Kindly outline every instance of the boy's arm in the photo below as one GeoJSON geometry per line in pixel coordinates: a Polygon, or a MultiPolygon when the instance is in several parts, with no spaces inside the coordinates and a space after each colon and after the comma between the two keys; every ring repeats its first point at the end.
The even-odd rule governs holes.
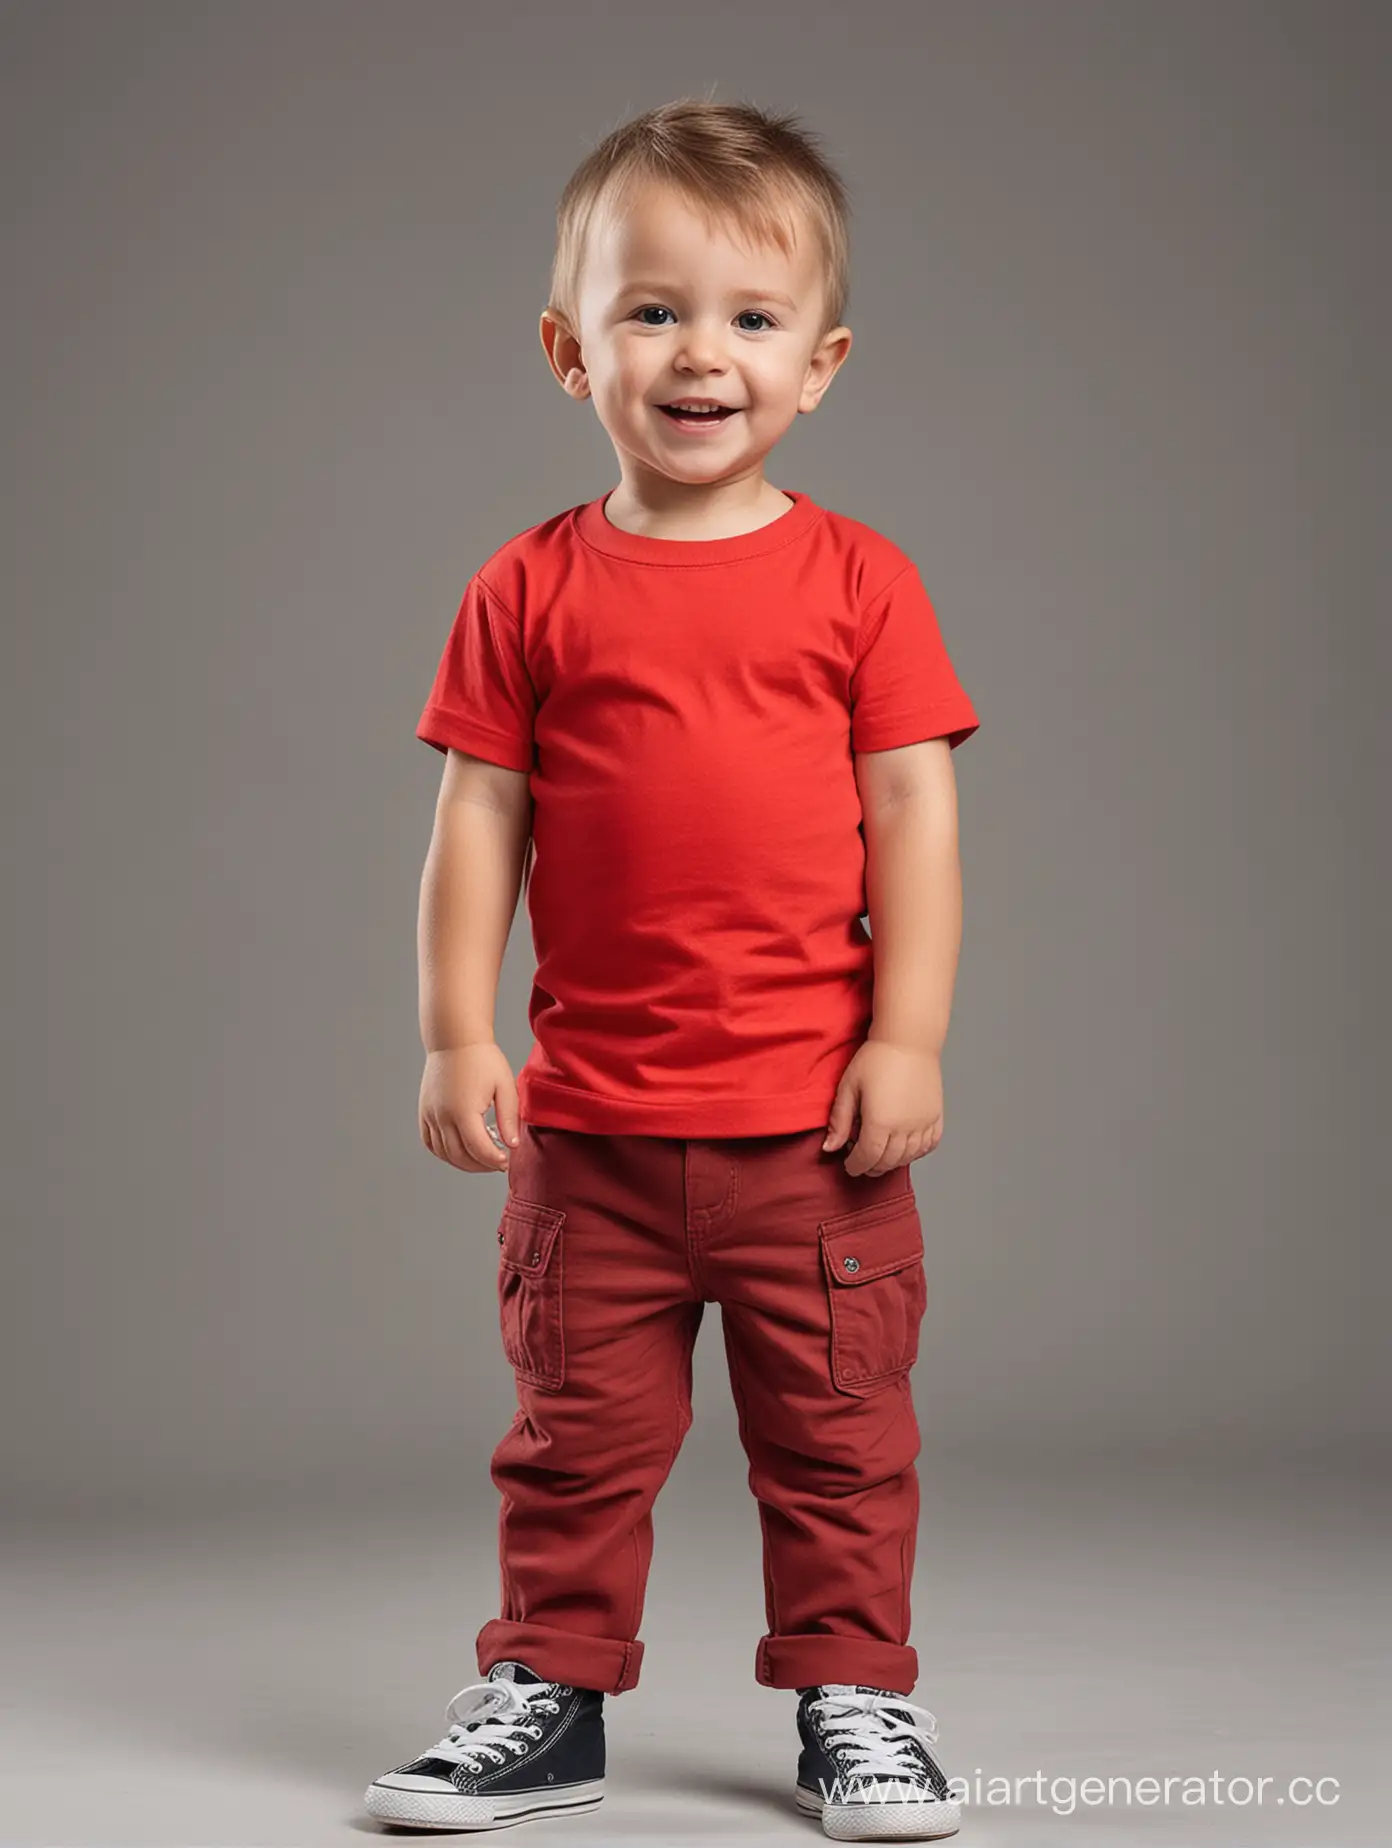
{"type": "Polygon", "coordinates": [[[517,902],[531,831],[532,805],[528,775],[452,749],[448,750],[421,887],[418,929],[420,1026],[427,1054],[493,1040],[497,982],[517,902]]]}
{"type": "Polygon", "coordinates": [[[956,787],[949,743],[944,736],[892,750],[855,753],[855,773],[861,798],[867,854],[866,883],[874,958],[874,1003],[869,1038],[940,1055],[947,1036],[962,933],[962,900],[956,787]]]}

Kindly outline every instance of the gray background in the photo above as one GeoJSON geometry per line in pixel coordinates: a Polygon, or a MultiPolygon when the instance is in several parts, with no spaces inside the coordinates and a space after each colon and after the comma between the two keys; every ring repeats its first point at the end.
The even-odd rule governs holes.
{"type": "MultiPolygon", "coordinates": [[[[442,759],[412,736],[463,583],[503,539],[617,479],[604,431],[550,379],[538,337],[560,187],[593,143],[629,113],[682,93],[800,109],[854,195],[852,354],[821,407],[769,459],[769,478],[881,528],[916,558],[983,726],[957,757],[967,911],[941,1149],[913,1167],[928,1242],[929,1312],[915,1386],[924,1434],[919,1654],[967,1726],[987,1628],[1046,1560],[1079,1574],[1071,1635],[1115,1564],[1113,1629],[1143,1592],[1124,1561],[1175,1562],[1157,1527],[1241,1479],[1246,1540],[1197,1541],[1191,1572],[1233,1613],[1263,1540],[1273,1574],[1222,1698],[1247,1708],[1302,1619],[1337,1641],[1336,1613],[1287,1594],[1352,1581],[1386,1457],[1386,635],[1385,448],[1387,9],[1347,4],[1011,4],[518,7],[435,3],[48,4],[3,7],[6,395],[6,1210],[1,1475],[17,1531],[44,1541],[11,1582],[25,1611],[73,1610],[80,1584],[129,1615],[74,1640],[70,1667],[126,1689],[177,1582],[224,1655],[149,1677],[164,1735],[266,1601],[228,1575],[264,1535],[339,1510],[269,1581],[298,1612],[332,1535],[362,1543],[351,1608],[388,1654],[351,1754],[318,1766],[333,1802],[438,1734],[434,1676],[472,1677],[471,1634],[496,1608],[489,1456],[514,1407],[492,1295],[502,1177],[467,1177],[427,1157],[416,1136],[415,903],[442,759]],[[968,1568],[982,1575],[955,1656],[939,1588],[968,1568]],[[1064,1480],[1054,1540],[995,1555],[1064,1480]],[[132,1579],[92,1578],[91,1535],[104,1568],[148,1572],[152,1615],[137,1625],[132,1579]],[[427,1510],[415,1564],[388,1567],[406,1509],[427,1510]],[[1138,1522],[1108,1555],[1107,1510],[1138,1522]]],[[[740,1621],[717,1673],[743,1689],[761,1625],[756,1524],[714,1329],[697,1346],[697,1423],[658,1507],[651,1629],[701,1615],[678,1550],[693,1528],[729,1537],[740,1621]]],[[[500,995],[500,1041],[520,1068],[533,957],[520,909],[500,995]]],[[[1059,1580],[1022,1604],[1009,1683],[1062,1659],[1029,1628],[1058,1618],[1059,1580]]],[[[1363,1588],[1326,1687],[1367,1700],[1363,1588]]],[[[26,1683],[59,1728],[71,1681],[49,1629],[26,1683]]],[[[256,1840],[348,1839],[261,1804],[256,1840]]],[[[246,1791],[245,1764],[197,1819],[211,1841],[246,1791]]],[[[984,1690],[978,1764],[1004,1714],[1001,1683],[984,1690]]],[[[84,1830],[48,1807],[33,1840],[84,1830]]],[[[1176,1578],[1166,1637],[1194,1594],[1176,1578]]],[[[284,1735],[246,1723],[272,1760],[284,1735]]]]}

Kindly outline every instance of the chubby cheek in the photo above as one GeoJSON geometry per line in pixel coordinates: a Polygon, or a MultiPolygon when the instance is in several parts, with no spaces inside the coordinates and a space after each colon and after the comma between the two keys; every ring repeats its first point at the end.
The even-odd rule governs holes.
{"type": "Polygon", "coordinates": [[[760,382],[760,397],[770,412],[782,416],[792,416],[797,410],[804,375],[802,371],[780,369],[776,374],[760,382]]]}
{"type": "Polygon", "coordinates": [[[613,355],[605,370],[609,380],[611,397],[626,403],[637,402],[640,406],[644,399],[651,395],[651,385],[659,369],[651,356],[637,351],[622,349],[613,355]]]}
{"type": "Polygon", "coordinates": [[[743,381],[743,390],[755,418],[762,421],[775,421],[795,412],[798,394],[798,384],[783,368],[773,372],[761,372],[756,369],[747,369],[743,381]]]}
{"type": "Polygon", "coordinates": [[[635,418],[632,399],[623,381],[611,375],[596,379],[592,373],[591,386],[594,408],[604,426],[611,431],[633,426],[635,418]]]}
{"type": "Polygon", "coordinates": [[[597,405],[608,421],[619,421],[633,424],[643,416],[643,401],[644,393],[641,383],[622,373],[610,374],[595,390],[597,405]]]}

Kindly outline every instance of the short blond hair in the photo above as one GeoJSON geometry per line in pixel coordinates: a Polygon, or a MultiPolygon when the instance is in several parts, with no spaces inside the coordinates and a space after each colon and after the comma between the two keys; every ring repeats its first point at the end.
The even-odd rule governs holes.
{"type": "Polygon", "coordinates": [[[824,312],[818,339],[843,322],[849,298],[849,195],[845,182],[820,151],[818,139],[791,111],[769,112],[747,102],[720,103],[687,96],[650,109],[610,132],[574,171],[560,199],[548,306],[561,312],[577,334],[579,289],[588,235],[598,210],[621,212],[636,189],[651,182],[673,186],[711,226],[723,218],[734,222],[746,237],[791,252],[798,215],[810,225],[823,258],[824,312]]]}

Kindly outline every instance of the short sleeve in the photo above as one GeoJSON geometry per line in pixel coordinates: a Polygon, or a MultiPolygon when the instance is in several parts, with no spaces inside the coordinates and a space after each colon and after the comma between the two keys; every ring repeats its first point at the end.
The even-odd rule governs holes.
{"type": "Polygon", "coordinates": [[[454,748],[521,772],[533,768],[536,695],[524,661],[520,624],[477,573],[469,582],[440,659],[434,682],[415,734],[441,752],[454,748]]]}
{"type": "Polygon", "coordinates": [[[954,749],[979,728],[979,719],[952,666],[934,610],[914,564],[909,564],[862,611],[857,659],[851,677],[851,741],[854,752],[891,749],[945,735],[954,749]]]}

